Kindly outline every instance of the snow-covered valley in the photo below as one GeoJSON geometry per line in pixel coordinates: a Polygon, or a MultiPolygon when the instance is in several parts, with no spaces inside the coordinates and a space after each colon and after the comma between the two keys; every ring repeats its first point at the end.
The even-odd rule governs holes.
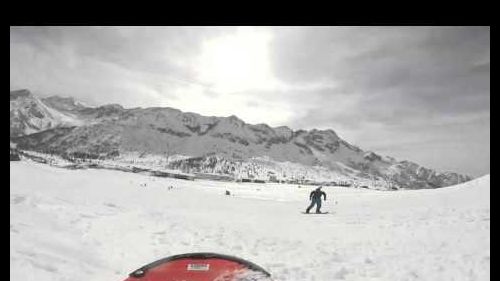
{"type": "Polygon", "coordinates": [[[334,187],[324,187],[328,197],[322,209],[331,213],[323,215],[305,215],[300,213],[308,206],[308,196],[313,187],[282,184],[269,184],[178,180],[117,171],[92,169],[68,170],[28,161],[10,163],[10,247],[11,265],[10,280],[94,280],[99,281],[124,280],[129,273],[143,265],[166,256],[190,252],[214,252],[236,256],[252,261],[268,270],[275,281],[340,280],[490,280],[490,175],[460,185],[439,189],[386,192],[374,190],[334,187]],[[230,191],[230,196],[225,195],[226,190],[230,191]]]}

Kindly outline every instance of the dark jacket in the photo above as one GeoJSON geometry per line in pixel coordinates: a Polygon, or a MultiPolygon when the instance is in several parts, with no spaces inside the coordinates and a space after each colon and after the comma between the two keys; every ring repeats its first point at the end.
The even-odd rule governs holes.
{"type": "Polygon", "coordinates": [[[318,199],[320,200],[322,195],[324,196],[324,200],[326,200],[326,193],[318,189],[315,190],[310,193],[310,200],[314,199],[318,199]]]}

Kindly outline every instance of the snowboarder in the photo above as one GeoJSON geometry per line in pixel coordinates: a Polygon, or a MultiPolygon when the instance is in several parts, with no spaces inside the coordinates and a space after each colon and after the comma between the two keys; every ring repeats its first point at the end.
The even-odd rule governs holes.
{"type": "Polygon", "coordinates": [[[323,196],[325,201],[326,201],[326,193],[321,190],[322,186],[319,186],[319,187],[310,193],[310,197],[311,203],[307,209],[306,208],[306,213],[309,213],[310,209],[314,207],[315,204],[316,206],[316,213],[321,213],[320,210],[322,202],[321,200],[321,196],[323,196]]]}

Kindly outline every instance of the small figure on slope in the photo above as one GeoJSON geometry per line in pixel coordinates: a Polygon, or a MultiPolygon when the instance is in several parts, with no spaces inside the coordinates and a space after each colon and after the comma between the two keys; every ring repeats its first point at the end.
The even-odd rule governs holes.
{"type": "Polygon", "coordinates": [[[320,210],[322,202],[321,200],[321,196],[323,196],[325,201],[326,201],[326,193],[321,190],[322,186],[319,186],[319,187],[310,193],[310,197],[311,203],[307,209],[306,208],[306,213],[309,213],[310,209],[314,207],[315,204],[316,206],[316,213],[321,213],[320,210]]]}

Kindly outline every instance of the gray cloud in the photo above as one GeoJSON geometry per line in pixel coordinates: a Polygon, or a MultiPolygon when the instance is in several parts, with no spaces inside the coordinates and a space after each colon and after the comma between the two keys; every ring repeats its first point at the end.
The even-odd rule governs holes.
{"type": "Polygon", "coordinates": [[[84,56],[116,64],[127,68],[155,73],[169,73],[181,77],[185,76],[189,77],[189,73],[192,69],[178,67],[180,61],[200,52],[200,43],[203,39],[222,34],[231,29],[205,28],[190,28],[182,27],[176,28],[154,27],[147,28],[135,27],[52,27],[48,28],[40,27],[29,28],[21,27],[11,27],[11,43],[26,43],[48,52],[53,51],[52,47],[59,49],[71,48],[78,56],[84,56]]]}
{"type": "Polygon", "coordinates": [[[145,29],[137,27],[11,27],[10,37],[11,49],[11,85],[15,87],[30,87],[44,94],[62,94],[73,95],[99,103],[122,101],[131,106],[138,101],[140,105],[151,105],[158,101],[158,96],[164,96],[174,100],[172,89],[195,85],[205,86],[194,78],[194,70],[190,59],[200,51],[200,42],[206,38],[219,35],[232,29],[228,28],[164,28],[154,27],[145,29]],[[79,82],[83,89],[78,89],[79,82]]]}
{"type": "MultiPolygon", "coordinates": [[[[472,104],[485,110],[489,107],[489,28],[454,28],[450,27],[436,28],[344,28],[332,33],[330,28],[322,28],[312,34],[306,29],[286,29],[274,44],[275,49],[274,66],[280,78],[293,83],[315,80],[322,82],[329,81],[340,84],[339,92],[363,96],[361,107],[369,103],[371,108],[396,108],[400,106],[416,106],[426,112],[429,108],[448,113],[470,110],[472,104]],[[295,55],[297,49],[302,50],[297,60],[295,55]],[[472,101],[471,96],[475,96],[478,101],[472,101]]],[[[365,112],[370,108],[362,108],[365,112]]]]}
{"type": "Polygon", "coordinates": [[[471,96],[470,90],[475,91],[479,88],[478,94],[489,96],[489,42],[489,28],[477,28],[471,27],[455,28],[451,27],[435,28],[418,27],[412,28],[388,27],[390,28],[343,28],[338,29],[324,28],[314,29],[314,33],[306,28],[286,28],[277,34],[274,44],[274,64],[275,72],[282,79],[290,83],[317,81],[332,81],[342,84],[340,91],[368,96],[372,95],[392,93],[414,98],[422,96],[428,98],[444,96],[471,96]],[[459,90],[466,86],[470,91],[459,90]]]}

